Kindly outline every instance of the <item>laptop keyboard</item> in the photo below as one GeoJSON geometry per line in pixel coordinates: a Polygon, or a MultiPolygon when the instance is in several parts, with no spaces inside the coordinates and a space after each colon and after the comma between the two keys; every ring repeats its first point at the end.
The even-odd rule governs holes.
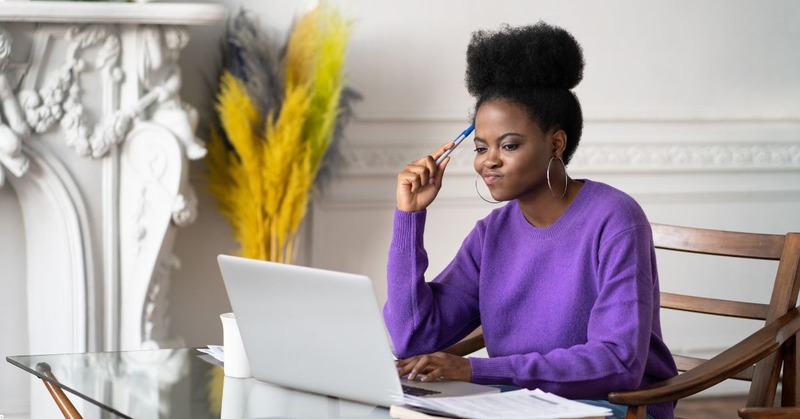
{"type": "Polygon", "coordinates": [[[414,396],[421,397],[435,394],[439,394],[442,392],[412,386],[406,385],[402,385],[402,390],[404,394],[414,396]]]}

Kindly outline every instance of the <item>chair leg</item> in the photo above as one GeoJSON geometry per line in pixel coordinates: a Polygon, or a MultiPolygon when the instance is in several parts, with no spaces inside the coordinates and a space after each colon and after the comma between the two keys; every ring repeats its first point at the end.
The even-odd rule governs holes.
{"type": "Polygon", "coordinates": [[[626,415],[626,419],[646,419],[647,415],[646,410],[647,412],[647,406],[628,406],[626,415]]]}
{"type": "Polygon", "coordinates": [[[798,350],[800,349],[797,344],[797,335],[786,341],[783,347],[783,377],[782,382],[781,407],[791,407],[798,406],[798,389],[797,385],[798,367],[798,350]]]}
{"type": "MultiPolygon", "coordinates": [[[[82,419],[82,417],[61,388],[48,380],[42,379],[42,381],[48,390],[60,410],[66,419],[82,419]]],[[[36,368],[41,374],[55,381],[57,381],[51,370],[50,366],[46,363],[39,363],[36,368]]]]}

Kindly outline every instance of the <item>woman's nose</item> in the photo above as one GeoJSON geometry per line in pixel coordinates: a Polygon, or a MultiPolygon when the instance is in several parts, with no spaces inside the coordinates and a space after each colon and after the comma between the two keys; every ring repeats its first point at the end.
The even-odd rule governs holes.
{"type": "Polygon", "coordinates": [[[487,151],[486,155],[485,153],[485,158],[483,162],[484,167],[490,168],[494,168],[499,167],[500,163],[500,161],[496,153],[492,151],[487,151]]]}

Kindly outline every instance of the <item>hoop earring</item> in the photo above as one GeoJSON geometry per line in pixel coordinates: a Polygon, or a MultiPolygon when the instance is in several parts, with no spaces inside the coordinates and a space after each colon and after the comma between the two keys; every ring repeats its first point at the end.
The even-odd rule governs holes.
{"type": "Polygon", "coordinates": [[[484,201],[491,204],[498,204],[502,202],[500,201],[490,200],[485,198],[481,193],[478,187],[478,181],[479,175],[480,174],[476,173],[475,180],[475,189],[479,197],[484,201]]]}
{"type": "Polygon", "coordinates": [[[565,182],[565,186],[564,190],[558,199],[563,199],[567,191],[569,179],[567,175],[566,166],[562,158],[560,157],[551,157],[548,163],[546,174],[547,179],[547,183],[553,197],[556,198],[555,192],[553,190],[550,179],[550,171],[551,163],[556,159],[561,162],[564,169],[565,182]]]}

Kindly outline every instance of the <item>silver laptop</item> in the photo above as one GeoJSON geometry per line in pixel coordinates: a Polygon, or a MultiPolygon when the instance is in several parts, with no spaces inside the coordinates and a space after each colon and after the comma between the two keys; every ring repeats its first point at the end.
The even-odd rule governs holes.
{"type": "Polygon", "coordinates": [[[383,406],[402,402],[404,384],[437,392],[428,397],[467,395],[499,391],[494,387],[454,381],[425,382],[401,382],[396,369],[393,356],[379,306],[370,279],[365,276],[229,256],[220,254],[218,261],[228,295],[238,324],[253,376],[258,380],[296,389],[383,406]]]}

